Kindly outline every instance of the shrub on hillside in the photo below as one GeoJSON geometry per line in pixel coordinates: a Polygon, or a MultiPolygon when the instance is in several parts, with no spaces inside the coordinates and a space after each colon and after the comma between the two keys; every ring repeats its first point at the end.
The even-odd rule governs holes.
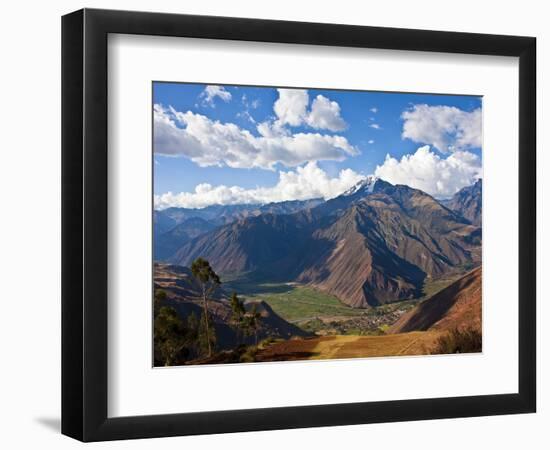
{"type": "Polygon", "coordinates": [[[465,330],[453,329],[443,336],[439,337],[434,348],[431,352],[433,354],[469,353],[476,353],[482,351],[482,336],[480,331],[475,329],[467,329],[465,330]]]}

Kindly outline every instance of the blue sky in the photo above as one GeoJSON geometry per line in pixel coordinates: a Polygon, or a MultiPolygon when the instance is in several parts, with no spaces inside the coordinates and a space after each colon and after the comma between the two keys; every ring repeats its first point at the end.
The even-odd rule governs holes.
{"type": "Polygon", "coordinates": [[[481,97],[466,96],[310,89],[303,90],[237,86],[211,86],[197,84],[154,82],[153,87],[154,119],[154,186],[155,202],[158,207],[176,206],[201,207],[216,203],[263,202],[317,196],[331,197],[359,178],[374,174],[390,181],[407,184],[424,190],[437,197],[446,197],[481,176],[481,97]]]}

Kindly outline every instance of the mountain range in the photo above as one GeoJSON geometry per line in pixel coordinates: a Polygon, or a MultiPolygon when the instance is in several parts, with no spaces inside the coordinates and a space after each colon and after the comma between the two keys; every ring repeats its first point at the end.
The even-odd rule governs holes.
{"type": "Polygon", "coordinates": [[[443,202],[445,206],[457,212],[470,221],[474,225],[481,227],[482,209],[482,179],[478,179],[474,184],[463,188],[459,191],[450,199],[443,202]]]}
{"type": "Polygon", "coordinates": [[[155,212],[155,259],[186,267],[199,256],[207,259],[219,274],[251,277],[257,279],[300,282],[336,296],[344,303],[354,307],[368,307],[420,296],[426,280],[480,264],[481,256],[481,180],[471,187],[463,189],[447,202],[441,202],[422,191],[403,185],[395,185],[370,176],[335,199],[286,202],[264,205],[250,205],[216,206],[200,209],[171,208],[155,212]]]}
{"type": "Polygon", "coordinates": [[[187,241],[216,227],[249,217],[255,217],[265,213],[276,214],[288,214],[322,204],[323,199],[311,199],[302,201],[296,200],[260,205],[256,204],[228,205],[213,205],[203,208],[185,208],[173,207],[162,210],[155,210],[153,215],[155,260],[167,260],[187,241]]]}

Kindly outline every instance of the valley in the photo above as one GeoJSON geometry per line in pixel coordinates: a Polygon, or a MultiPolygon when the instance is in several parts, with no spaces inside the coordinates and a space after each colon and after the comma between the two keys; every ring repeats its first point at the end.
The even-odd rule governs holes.
{"type": "Polygon", "coordinates": [[[454,199],[440,202],[421,191],[402,185],[393,185],[378,179],[367,179],[340,196],[328,201],[295,202],[262,206],[239,206],[202,210],[176,209],[156,212],[155,223],[162,224],[155,233],[155,305],[170,317],[158,316],[159,326],[166,327],[167,319],[172,320],[186,337],[156,338],[155,365],[216,364],[227,363],[411,355],[481,351],[481,233],[479,212],[481,184],[460,191],[454,199]],[[211,272],[204,280],[215,281],[211,289],[193,268],[199,262],[211,272]],[[211,333],[204,335],[204,309],[208,311],[211,333]],[[205,335],[216,351],[206,350],[205,335]]]}
{"type": "Polygon", "coordinates": [[[268,304],[280,317],[304,330],[321,336],[332,335],[377,335],[382,334],[402,316],[424,300],[450,284],[461,276],[456,275],[424,283],[423,289],[424,295],[417,299],[392,302],[381,306],[370,308],[353,308],[343,303],[334,296],[320,291],[312,287],[291,282],[285,283],[262,283],[254,284],[249,281],[242,282],[232,281],[224,283],[226,290],[240,292],[243,299],[251,302],[262,301],[268,304]]]}

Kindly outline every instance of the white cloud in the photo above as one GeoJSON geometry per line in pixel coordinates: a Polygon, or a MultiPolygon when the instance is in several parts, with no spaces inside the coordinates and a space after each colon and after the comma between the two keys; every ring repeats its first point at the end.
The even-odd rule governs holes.
{"type": "Polygon", "coordinates": [[[244,107],[244,109],[235,115],[239,118],[244,119],[253,124],[256,125],[257,123],[256,119],[251,115],[250,110],[255,109],[260,106],[260,100],[256,99],[252,101],[250,101],[246,94],[242,94],[241,101],[244,107]]]}
{"type": "Polygon", "coordinates": [[[404,155],[400,161],[388,155],[382,165],[376,167],[375,175],[393,184],[405,184],[411,187],[419,189],[439,198],[451,196],[463,187],[473,184],[476,180],[482,176],[481,159],[476,155],[467,151],[457,151],[444,158],[431,151],[429,146],[422,146],[413,154],[404,155]]]}
{"type": "Polygon", "coordinates": [[[374,107],[370,108],[370,110],[372,113],[376,113],[378,112],[378,108],[374,107]]]}
{"type": "Polygon", "coordinates": [[[368,126],[370,127],[377,130],[381,129],[380,125],[379,125],[375,123],[371,124],[368,126]]]}
{"type": "Polygon", "coordinates": [[[260,168],[272,170],[277,162],[290,167],[301,165],[306,162],[324,160],[343,161],[346,157],[358,154],[357,149],[350,144],[345,137],[336,135],[325,135],[317,133],[301,133],[291,134],[279,125],[266,123],[257,126],[261,136],[256,136],[234,124],[214,121],[205,116],[188,111],[184,113],[156,104],[154,108],[154,149],[156,154],[187,157],[201,167],[212,166],[228,166],[234,168],[260,168]]]}
{"type": "Polygon", "coordinates": [[[373,144],[376,142],[374,140],[370,139],[368,142],[368,144],[373,144]]]}
{"type": "Polygon", "coordinates": [[[214,106],[214,101],[216,97],[220,98],[222,100],[226,103],[230,101],[232,97],[231,93],[221,86],[215,85],[207,85],[203,92],[201,93],[201,97],[203,97],[205,102],[211,106],[214,106]]]}
{"type": "Polygon", "coordinates": [[[259,107],[261,103],[259,99],[255,99],[251,101],[249,99],[246,94],[242,94],[241,101],[247,110],[250,108],[252,109],[256,109],[259,107]]]}
{"type": "Polygon", "coordinates": [[[294,127],[306,124],[315,129],[326,129],[334,132],[343,130],[347,128],[347,124],[340,115],[341,111],[339,104],[319,94],[311,103],[311,107],[308,111],[309,99],[309,95],[307,90],[295,89],[278,89],[279,98],[275,102],[273,108],[277,118],[274,122],[273,128],[280,129],[285,125],[289,125],[294,127]]]}
{"type": "Polygon", "coordinates": [[[307,90],[295,89],[278,89],[279,98],[275,102],[273,106],[274,111],[281,125],[299,126],[304,122],[309,101],[309,96],[307,90]]]}
{"type": "Polygon", "coordinates": [[[341,131],[347,128],[347,123],[340,117],[340,107],[338,103],[330,100],[322,95],[318,95],[313,101],[311,106],[311,110],[306,119],[306,123],[310,126],[317,129],[327,129],[331,131],[341,131]]]}
{"type": "Polygon", "coordinates": [[[408,138],[417,143],[429,144],[444,153],[481,147],[482,135],[482,117],[480,108],[467,112],[454,107],[444,106],[429,106],[424,104],[416,105],[401,114],[404,121],[402,134],[402,138],[408,138]]]}
{"type": "Polygon", "coordinates": [[[252,116],[248,110],[244,110],[244,111],[237,113],[237,117],[240,118],[244,119],[255,125],[257,123],[253,116],[252,116]]]}
{"type": "Polygon", "coordinates": [[[172,207],[200,208],[215,204],[229,205],[234,204],[263,204],[291,200],[304,200],[314,198],[330,199],[336,197],[366,177],[348,169],[341,170],[337,177],[332,178],[314,162],[310,162],[305,165],[294,170],[279,172],[279,180],[275,186],[269,187],[260,187],[253,189],[247,189],[237,186],[227,186],[223,185],[213,186],[207,183],[197,185],[194,192],[186,192],[176,193],[168,192],[154,197],[155,209],[161,209],[172,207]]]}

